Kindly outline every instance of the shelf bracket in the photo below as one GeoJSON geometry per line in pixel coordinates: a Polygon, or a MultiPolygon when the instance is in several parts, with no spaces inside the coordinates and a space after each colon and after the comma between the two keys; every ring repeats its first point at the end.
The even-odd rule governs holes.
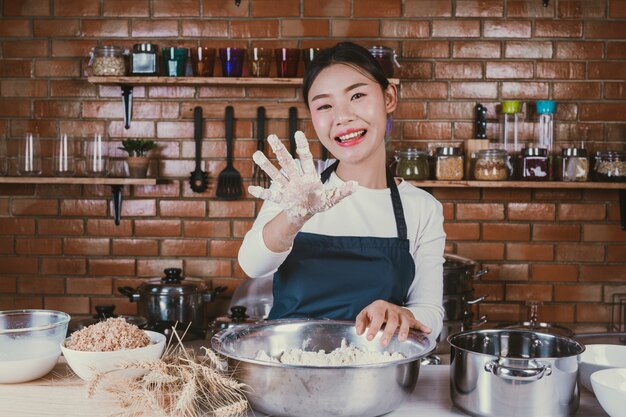
{"type": "Polygon", "coordinates": [[[125,129],[129,129],[132,116],[132,98],[133,86],[129,85],[121,85],[122,95],[122,99],[124,114],[124,125],[125,129]]]}
{"type": "Polygon", "coordinates": [[[123,185],[112,185],[112,194],[113,208],[115,225],[119,225],[121,219],[122,199],[122,195],[123,185]]]}
{"type": "Polygon", "coordinates": [[[623,189],[619,190],[619,213],[620,223],[622,226],[622,230],[626,230],[626,189],[623,189]]]}

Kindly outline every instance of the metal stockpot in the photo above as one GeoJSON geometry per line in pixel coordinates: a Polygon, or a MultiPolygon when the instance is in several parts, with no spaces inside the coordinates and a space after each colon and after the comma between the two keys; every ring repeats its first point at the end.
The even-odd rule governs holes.
{"type": "Polygon", "coordinates": [[[569,338],[523,330],[495,330],[466,331],[447,338],[451,348],[450,387],[452,402],[459,408],[470,415],[491,416],[537,416],[556,417],[573,415],[579,405],[579,388],[577,382],[577,374],[580,355],[585,349],[581,344],[569,338]]]}
{"type": "Polygon", "coordinates": [[[207,322],[207,315],[205,309],[205,304],[213,301],[217,295],[226,290],[226,287],[219,287],[211,291],[206,285],[204,281],[199,279],[183,278],[181,274],[182,270],[178,268],[169,268],[164,270],[165,274],[163,278],[150,279],[143,283],[136,289],[129,287],[118,287],[119,292],[129,297],[130,301],[138,303],[138,314],[148,319],[149,327],[159,329],[167,329],[178,323],[177,329],[184,331],[189,324],[192,332],[202,333],[206,332],[207,322]]]}
{"type": "Polygon", "coordinates": [[[477,263],[473,260],[456,255],[444,254],[445,261],[443,267],[443,280],[444,284],[443,293],[445,295],[465,293],[473,291],[473,281],[488,273],[488,268],[481,269],[477,271],[477,263]]]}

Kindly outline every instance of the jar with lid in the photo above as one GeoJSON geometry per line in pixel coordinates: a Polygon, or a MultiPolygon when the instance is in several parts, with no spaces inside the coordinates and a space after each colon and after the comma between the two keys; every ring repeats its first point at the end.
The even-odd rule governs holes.
{"type": "Polygon", "coordinates": [[[158,75],[158,45],[147,43],[134,44],[131,59],[131,75],[142,75],[149,76],[158,75]]]}
{"type": "Polygon", "coordinates": [[[560,164],[561,168],[559,171],[560,179],[564,181],[570,181],[574,182],[581,181],[587,181],[589,172],[589,163],[587,157],[587,153],[584,148],[572,147],[568,147],[561,150],[561,159],[560,164]]]}
{"type": "Polygon", "coordinates": [[[548,180],[550,172],[550,159],[548,153],[548,149],[541,147],[527,147],[522,149],[519,159],[519,169],[518,171],[520,179],[525,180],[548,180]]]}
{"type": "Polygon", "coordinates": [[[373,46],[367,49],[372,55],[380,64],[383,69],[385,76],[389,78],[393,77],[394,71],[394,65],[400,69],[400,65],[397,60],[397,56],[396,51],[389,47],[383,46],[373,46]]]}
{"type": "Polygon", "coordinates": [[[626,152],[620,151],[605,151],[597,153],[594,168],[594,173],[595,179],[599,181],[618,182],[626,182],[626,152]]]}
{"type": "Polygon", "coordinates": [[[425,180],[429,178],[429,170],[428,153],[426,150],[414,148],[410,148],[399,151],[396,151],[395,158],[397,166],[396,174],[406,180],[425,180]]]}
{"type": "Polygon", "coordinates": [[[435,178],[438,180],[462,180],[463,176],[464,158],[460,147],[445,146],[436,148],[435,167],[435,178]]]}
{"type": "Polygon", "coordinates": [[[120,47],[114,46],[106,45],[93,48],[90,54],[91,58],[89,64],[92,68],[94,76],[122,76],[126,75],[126,63],[125,56],[128,52],[120,47]]]}
{"type": "Polygon", "coordinates": [[[509,161],[509,156],[505,149],[484,149],[478,151],[473,166],[473,175],[475,180],[490,181],[497,181],[506,180],[509,178],[511,169],[509,161]]]}

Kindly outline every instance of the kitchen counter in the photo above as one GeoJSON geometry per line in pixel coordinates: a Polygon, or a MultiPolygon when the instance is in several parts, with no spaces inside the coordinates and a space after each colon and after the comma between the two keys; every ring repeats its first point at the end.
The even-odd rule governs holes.
{"type": "MultiPolygon", "coordinates": [[[[52,372],[45,377],[38,380],[20,384],[0,384],[0,416],[15,417],[83,417],[87,415],[94,417],[105,417],[121,412],[112,397],[102,393],[91,399],[87,398],[86,384],[71,372],[62,357],[52,372]]],[[[449,391],[449,365],[429,365],[421,367],[417,386],[410,400],[394,411],[386,415],[386,417],[414,417],[418,415],[432,417],[461,416],[466,415],[452,406],[449,391]]],[[[582,388],[580,407],[575,417],[607,416],[592,393],[582,388]]],[[[262,417],[262,414],[250,412],[249,416],[262,417]]]]}

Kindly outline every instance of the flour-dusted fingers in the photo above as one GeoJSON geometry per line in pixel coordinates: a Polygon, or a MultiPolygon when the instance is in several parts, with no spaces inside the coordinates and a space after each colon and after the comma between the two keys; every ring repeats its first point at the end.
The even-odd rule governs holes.
{"type": "Polygon", "coordinates": [[[266,173],[267,173],[271,180],[279,183],[284,186],[287,184],[287,179],[280,172],[269,160],[264,153],[260,151],[256,151],[253,155],[253,161],[266,173]]]}
{"type": "Polygon", "coordinates": [[[352,194],[356,191],[358,184],[356,181],[348,181],[339,187],[330,189],[327,191],[328,201],[331,206],[335,205],[344,198],[352,194]]]}
{"type": "Polygon", "coordinates": [[[300,176],[300,172],[293,158],[287,149],[276,135],[273,134],[268,136],[268,142],[276,156],[280,166],[281,166],[285,173],[287,177],[291,180],[300,176]]]}
{"type": "Polygon", "coordinates": [[[282,194],[279,192],[273,192],[272,190],[257,186],[248,186],[248,190],[251,195],[257,198],[264,200],[268,200],[278,204],[280,204],[282,200],[282,194]]]}
{"type": "Polygon", "coordinates": [[[307,138],[302,131],[296,131],[295,134],[296,145],[301,167],[304,174],[317,175],[315,164],[310,149],[307,138]]]}

